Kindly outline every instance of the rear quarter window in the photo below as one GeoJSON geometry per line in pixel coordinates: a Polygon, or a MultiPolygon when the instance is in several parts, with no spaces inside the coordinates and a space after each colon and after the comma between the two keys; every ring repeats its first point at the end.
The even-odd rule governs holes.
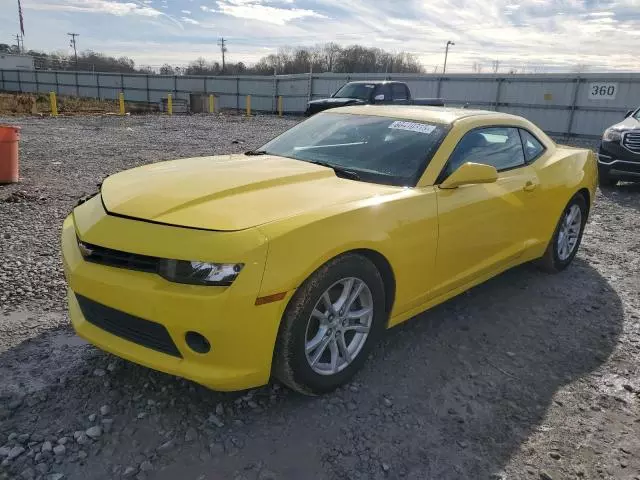
{"type": "Polygon", "coordinates": [[[538,158],[544,153],[546,149],[542,143],[532,134],[528,131],[520,128],[520,134],[522,141],[523,148],[526,162],[530,163],[534,161],[538,158]]]}

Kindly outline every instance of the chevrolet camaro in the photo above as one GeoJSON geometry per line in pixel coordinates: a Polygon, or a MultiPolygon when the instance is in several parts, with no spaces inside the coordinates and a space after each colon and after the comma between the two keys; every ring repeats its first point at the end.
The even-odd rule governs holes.
{"type": "Polygon", "coordinates": [[[592,151],[558,146],[533,123],[516,116],[496,112],[409,106],[353,106],[323,112],[299,124],[259,148],[243,154],[184,159],[153,164],[118,173],[105,179],[98,194],[80,203],[63,223],[62,246],[71,320],[77,334],[106,351],[154,369],[181,376],[217,390],[237,390],[266,384],[272,376],[301,393],[314,394],[328,392],[347,381],[362,366],[385,329],[396,325],[516,265],[535,260],[546,271],[557,272],[567,267],[576,255],[598,182],[597,163],[592,151]]]}

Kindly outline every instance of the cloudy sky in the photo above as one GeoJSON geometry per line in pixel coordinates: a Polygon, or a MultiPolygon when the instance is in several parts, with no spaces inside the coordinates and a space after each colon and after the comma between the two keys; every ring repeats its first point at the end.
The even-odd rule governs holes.
{"type": "MultiPolygon", "coordinates": [[[[36,49],[69,51],[67,32],[79,32],[78,44],[81,50],[90,49],[118,56],[127,54],[139,65],[185,64],[201,55],[213,61],[219,59],[218,37],[228,38],[228,60],[251,63],[283,46],[313,45],[333,41],[344,45],[356,43],[415,54],[430,72],[442,63],[446,41],[455,41],[448,60],[452,71],[470,71],[474,63],[482,65],[485,71],[490,70],[492,60],[501,60],[501,69],[526,67],[529,71],[569,70],[578,65],[588,65],[590,69],[640,70],[640,0],[188,0],[22,0],[25,23],[25,47],[36,49]]],[[[9,43],[17,30],[17,0],[0,0],[0,19],[4,28],[0,42],[9,43]]]]}

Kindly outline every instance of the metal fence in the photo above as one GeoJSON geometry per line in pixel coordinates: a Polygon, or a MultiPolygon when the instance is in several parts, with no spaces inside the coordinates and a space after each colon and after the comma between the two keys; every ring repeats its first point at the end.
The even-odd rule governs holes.
{"type": "Polygon", "coordinates": [[[55,71],[0,70],[0,89],[4,91],[42,93],[53,91],[61,95],[114,99],[123,91],[127,101],[158,103],[170,93],[176,98],[188,101],[192,93],[215,94],[218,108],[245,109],[246,95],[251,95],[252,108],[257,111],[274,112],[277,107],[277,97],[282,95],[284,111],[288,113],[302,113],[308,100],[325,97],[333,93],[345,82],[353,80],[391,79],[407,82],[414,97],[442,97],[447,105],[495,110],[524,116],[551,134],[571,136],[599,136],[606,127],[619,121],[625,112],[640,104],[640,74],[603,73],[591,74],[490,75],[486,74],[417,75],[397,74],[308,74],[271,76],[177,76],[55,71]]]}

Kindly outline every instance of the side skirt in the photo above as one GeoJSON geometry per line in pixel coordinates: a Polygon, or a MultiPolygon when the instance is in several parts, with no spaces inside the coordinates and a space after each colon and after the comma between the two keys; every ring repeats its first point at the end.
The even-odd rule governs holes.
{"type": "Polygon", "coordinates": [[[477,277],[473,280],[463,285],[431,299],[425,303],[419,306],[397,315],[389,319],[387,328],[391,328],[400,324],[427,310],[428,310],[480,284],[510,269],[536,259],[526,256],[522,256],[509,263],[477,277]]]}

